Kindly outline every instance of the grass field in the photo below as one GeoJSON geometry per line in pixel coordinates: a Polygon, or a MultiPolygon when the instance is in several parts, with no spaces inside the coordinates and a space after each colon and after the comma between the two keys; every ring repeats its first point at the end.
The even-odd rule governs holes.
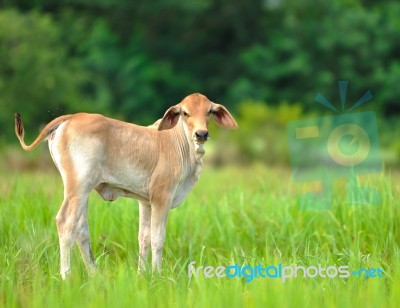
{"type": "Polygon", "coordinates": [[[300,189],[297,184],[291,184],[289,170],[258,167],[244,169],[228,168],[214,171],[207,165],[198,184],[183,204],[169,213],[162,275],[137,275],[137,252],[138,211],[136,200],[120,199],[112,203],[103,201],[95,192],[91,195],[89,203],[89,221],[93,249],[99,266],[99,273],[93,278],[87,277],[78,249],[74,248],[72,262],[72,274],[66,282],[60,280],[58,239],[54,219],[62,200],[62,183],[57,173],[10,173],[0,175],[0,307],[129,307],[135,305],[141,306],[212,307],[256,307],[260,306],[295,307],[398,307],[400,300],[400,195],[399,174],[389,173],[365,179],[365,184],[377,186],[382,198],[381,206],[351,206],[346,203],[344,184],[339,181],[335,186],[335,197],[332,210],[318,211],[305,211],[298,208],[296,196],[300,189]],[[379,268],[384,270],[383,277],[351,276],[347,278],[300,277],[286,279],[257,277],[247,284],[246,278],[207,278],[203,275],[188,277],[188,266],[194,260],[197,266],[228,266],[233,264],[266,267],[270,265],[333,266],[348,266],[350,271],[366,268],[379,268]]]}

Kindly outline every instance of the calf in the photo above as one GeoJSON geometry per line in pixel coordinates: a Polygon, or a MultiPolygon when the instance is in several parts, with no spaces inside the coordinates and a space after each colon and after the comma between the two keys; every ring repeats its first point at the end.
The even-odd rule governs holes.
{"type": "Polygon", "coordinates": [[[198,179],[202,166],[202,157],[205,152],[203,146],[209,137],[208,128],[209,117],[213,117],[218,125],[225,128],[238,128],[237,123],[225,107],[214,103],[202,94],[190,94],[178,104],[169,108],[161,119],[149,127],[145,127],[108,118],[98,114],[81,113],[61,116],[47,124],[33,143],[27,147],[24,141],[24,129],[20,114],[15,114],[15,131],[23,149],[28,152],[33,149],[42,141],[47,139],[51,156],[62,177],[64,188],[64,199],[56,218],[60,247],[60,270],[63,280],[70,271],[70,257],[71,249],[76,240],[89,275],[96,273],[96,266],[90,245],[87,213],[88,209],[88,195],[94,188],[104,200],[112,201],[121,196],[139,200],[139,271],[144,271],[150,244],[152,252],[152,269],[161,271],[162,253],[166,229],[166,221],[169,210],[179,205],[186,197],[198,179]]]}

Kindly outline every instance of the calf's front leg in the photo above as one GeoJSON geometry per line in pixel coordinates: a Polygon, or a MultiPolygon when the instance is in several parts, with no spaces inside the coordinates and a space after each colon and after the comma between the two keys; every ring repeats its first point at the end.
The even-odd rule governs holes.
{"type": "Polygon", "coordinates": [[[151,237],[152,259],[152,270],[161,273],[162,255],[165,238],[166,230],[166,223],[169,210],[169,205],[164,203],[160,204],[152,204],[151,219],[151,237]]]}
{"type": "Polygon", "coordinates": [[[145,272],[148,253],[151,243],[151,207],[149,203],[139,202],[139,230],[138,234],[139,250],[139,255],[138,270],[139,274],[145,272]]]}

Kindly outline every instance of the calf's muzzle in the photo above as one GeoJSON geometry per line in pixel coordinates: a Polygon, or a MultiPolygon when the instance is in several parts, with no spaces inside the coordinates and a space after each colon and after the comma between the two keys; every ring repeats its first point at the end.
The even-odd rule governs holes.
{"type": "Polygon", "coordinates": [[[195,132],[196,141],[203,142],[207,141],[209,136],[209,132],[204,130],[200,130],[195,132]]]}

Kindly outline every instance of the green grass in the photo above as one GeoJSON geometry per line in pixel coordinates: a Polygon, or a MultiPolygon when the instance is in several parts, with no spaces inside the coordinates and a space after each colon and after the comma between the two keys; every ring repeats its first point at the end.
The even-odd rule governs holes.
{"type": "Polygon", "coordinates": [[[74,248],[72,262],[72,274],[66,282],[60,281],[58,239],[54,219],[62,200],[62,184],[58,174],[30,173],[1,174],[0,186],[0,307],[87,307],[174,306],[257,307],[263,305],[286,307],[296,306],[319,307],[353,306],[366,307],[396,307],[400,301],[400,230],[399,176],[395,174],[382,175],[365,179],[365,184],[377,186],[383,200],[380,206],[349,206],[345,201],[344,184],[339,181],[335,186],[335,198],[332,210],[320,211],[299,210],[296,198],[300,188],[297,184],[291,184],[289,171],[259,167],[244,169],[232,168],[214,171],[207,165],[198,184],[183,204],[169,213],[162,275],[137,275],[137,252],[138,208],[135,200],[121,199],[111,203],[104,201],[94,192],[89,199],[89,219],[92,245],[99,267],[99,273],[93,278],[87,277],[78,249],[74,248]],[[384,278],[305,278],[301,277],[289,279],[284,283],[279,279],[255,278],[248,284],[244,278],[188,278],[188,263],[196,260],[196,266],[241,265],[293,265],[314,266],[347,265],[352,269],[379,267],[384,270],[384,278]]]}

